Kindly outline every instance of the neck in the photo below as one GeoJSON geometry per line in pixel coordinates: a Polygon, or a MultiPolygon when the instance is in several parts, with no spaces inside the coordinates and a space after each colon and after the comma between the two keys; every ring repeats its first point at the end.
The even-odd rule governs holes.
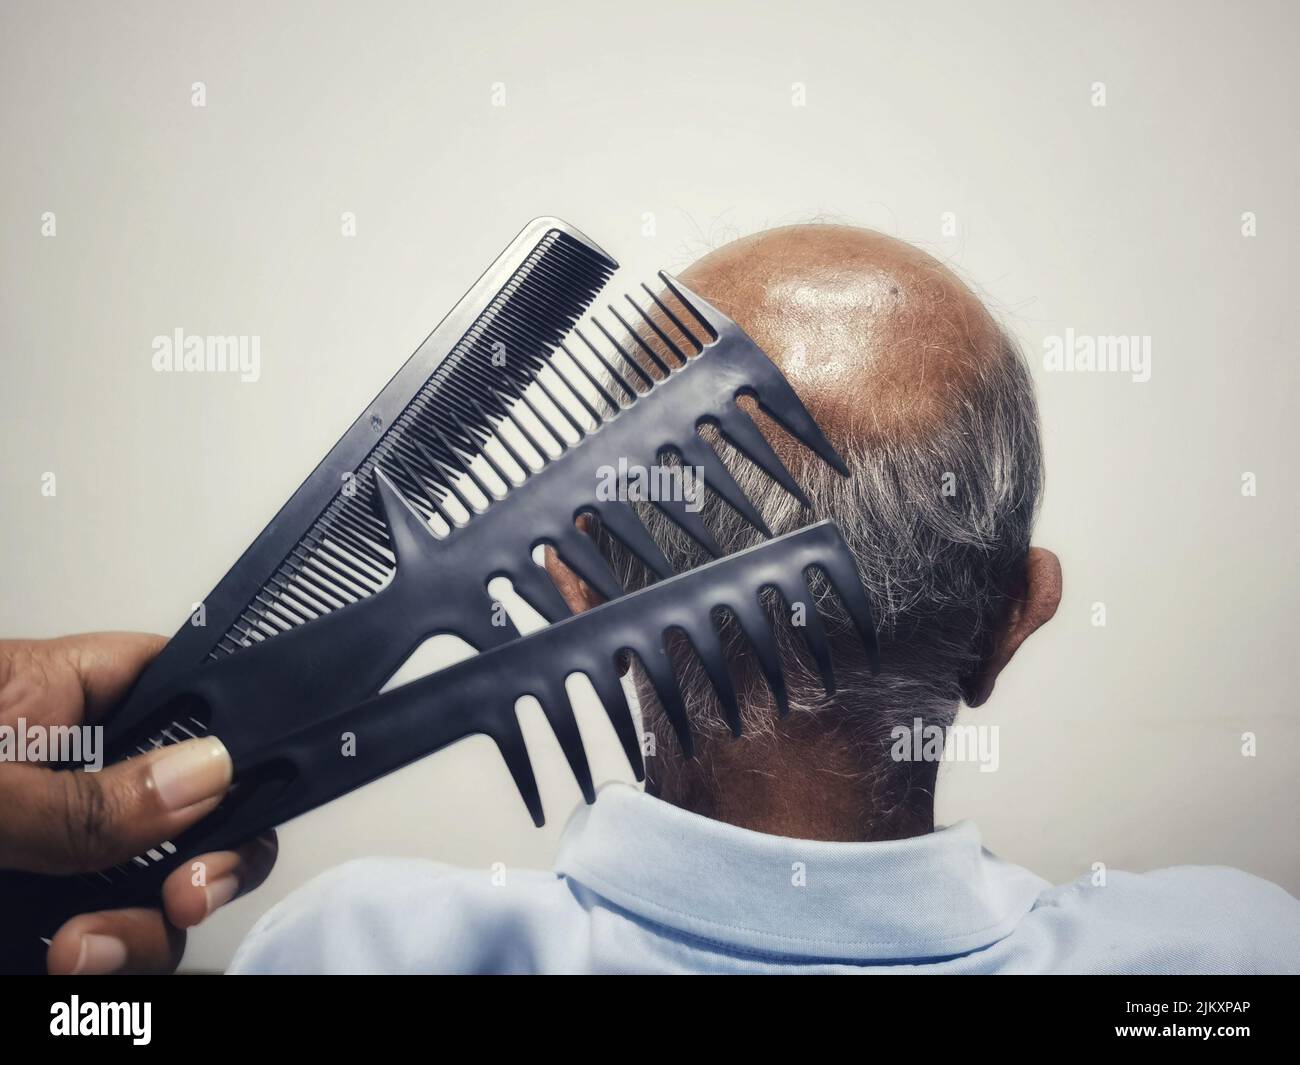
{"type": "Polygon", "coordinates": [[[735,739],[728,736],[697,736],[696,757],[686,762],[675,749],[660,748],[659,756],[648,760],[648,790],[660,798],[686,810],[750,830],[793,838],[830,841],[874,841],[906,838],[933,832],[933,798],[936,766],[932,763],[896,763],[889,758],[889,746],[871,747],[869,755],[845,735],[845,730],[815,715],[794,715],[776,723],[772,733],[735,739]]]}

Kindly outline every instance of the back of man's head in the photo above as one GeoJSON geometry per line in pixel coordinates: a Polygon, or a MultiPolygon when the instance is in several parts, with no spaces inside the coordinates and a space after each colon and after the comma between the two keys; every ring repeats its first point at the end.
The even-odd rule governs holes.
{"type": "MultiPolygon", "coordinates": [[[[874,604],[880,631],[882,669],[875,677],[834,597],[818,596],[830,630],[838,691],[828,699],[780,604],[772,603],[789,683],[791,715],[779,723],[773,699],[734,624],[726,628],[746,738],[733,740],[702,668],[682,646],[676,655],[699,758],[683,761],[651,690],[639,683],[645,725],[658,739],[648,766],[652,784],[678,804],[749,827],[824,838],[885,838],[929,828],[935,765],[890,761],[891,729],[918,719],[947,728],[962,698],[977,704],[988,693],[1012,614],[1023,606],[1029,539],[1042,479],[1037,413],[1031,380],[1022,358],[982,305],[951,271],[910,245],[868,230],[808,224],[774,230],[732,243],[706,256],[682,274],[683,281],[735,320],[780,367],[851,469],[844,479],[756,415],[814,506],[810,512],[715,435],[711,440],[776,534],[825,518],[835,520],[851,547],[874,604]]],[[[641,514],[678,572],[707,561],[702,549],[652,506],[641,514]]],[[[758,542],[757,532],[710,492],[702,515],[727,553],[758,542]]],[[[648,582],[646,570],[616,541],[601,535],[602,548],[629,589],[648,582]]]]}

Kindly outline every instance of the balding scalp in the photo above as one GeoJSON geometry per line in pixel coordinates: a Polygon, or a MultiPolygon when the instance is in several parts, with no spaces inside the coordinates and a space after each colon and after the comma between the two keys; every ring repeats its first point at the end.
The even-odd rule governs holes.
{"type": "MultiPolygon", "coordinates": [[[[685,281],[740,324],[778,364],[845,459],[852,475],[843,479],[768,425],[769,435],[813,505],[809,511],[714,434],[708,437],[775,534],[824,518],[834,519],[844,534],[875,605],[881,633],[882,671],[874,677],[836,602],[825,602],[839,691],[828,699],[776,602],[770,604],[788,675],[792,721],[824,722],[849,746],[875,749],[877,757],[847,759],[845,765],[882,763],[878,752],[896,725],[917,719],[946,728],[1021,584],[1041,485],[1041,454],[1036,403],[1027,366],[974,294],[932,257],[893,238],[848,226],[793,226],[742,239],[708,255],[682,274],[685,281]]],[[[776,709],[759,672],[748,662],[740,633],[724,624],[719,632],[738,666],[737,689],[745,732],[761,737],[774,731],[776,709]]],[[[684,661],[681,687],[696,733],[721,738],[728,731],[712,689],[696,662],[684,661]]],[[[708,561],[699,546],[653,506],[640,514],[678,573],[708,561]]],[[[726,552],[741,550],[760,539],[753,528],[710,492],[701,513],[726,552]]],[[[650,579],[636,559],[604,533],[597,538],[623,584],[629,591],[650,579]]],[[[878,786],[897,793],[901,804],[928,779],[913,766],[895,766],[878,786]]],[[[664,745],[652,773],[696,777],[693,786],[708,789],[715,772],[674,764],[664,745]]],[[[667,735],[651,689],[639,685],[648,728],[667,735]]]]}
{"type": "Polygon", "coordinates": [[[873,231],[838,225],[789,226],[744,238],[708,254],[683,273],[683,280],[734,319],[779,366],[832,440],[850,447],[855,443],[923,437],[955,413],[982,374],[1007,358],[1002,333],[979,299],[950,270],[916,247],[873,231]]]}

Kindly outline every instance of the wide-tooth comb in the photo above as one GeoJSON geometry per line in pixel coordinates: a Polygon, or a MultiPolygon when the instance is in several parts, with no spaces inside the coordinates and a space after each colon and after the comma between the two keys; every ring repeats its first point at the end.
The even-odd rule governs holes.
{"type": "MultiPolygon", "coordinates": [[[[685,755],[693,755],[691,731],[669,648],[669,633],[684,633],[724,706],[736,706],[714,612],[725,609],[733,616],[784,714],[784,670],[763,594],[772,588],[789,607],[801,604],[799,632],[819,670],[828,696],[836,691],[831,653],[810,581],[811,571],[819,571],[841,604],[863,646],[871,670],[879,670],[879,653],[872,607],[843,536],[831,521],[823,521],[649,586],[309,724],[277,742],[244,715],[233,715],[229,731],[219,720],[212,724],[229,749],[238,775],[291,771],[295,780],[318,781],[309,808],[470,735],[485,734],[495,741],[537,826],[546,820],[514,706],[525,695],[537,699],[588,804],[595,800],[594,783],[565,684],[575,672],[586,676],[600,699],[637,779],[644,778],[640,742],[620,681],[621,663],[628,652],[636,656],[657,694],[685,755]],[[372,764],[356,767],[356,757],[340,758],[337,737],[351,732],[372,764]],[[340,782],[338,762],[350,762],[340,782]]],[[[300,797],[290,804],[297,816],[300,797]]]]}
{"type": "MultiPolygon", "coordinates": [[[[666,274],[660,275],[682,313],[654,293],[650,298],[695,353],[671,364],[643,339],[623,341],[621,362],[605,361],[611,388],[623,381],[634,400],[607,417],[587,400],[594,427],[570,420],[574,443],[526,395],[500,420],[484,414],[481,430],[452,425],[462,437],[476,431],[505,444],[517,432],[543,460],[539,469],[513,447],[522,480],[514,480],[500,458],[490,460],[509,488],[459,523],[445,504],[457,479],[447,473],[440,503],[435,465],[418,428],[408,428],[401,445],[370,465],[370,479],[354,479],[355,498],[373,498],[377,513],[337,534],[328,531],[319,537],[317,560],[332,549],[333,572],[317,567],[317,596],[349,586],[359,593],[299,625],[285,622],[237,648],[219,644],[203,664],[161,682],[154,678],[113,716],[109,741],[114,756],[168,742],[167,730],[202,728],[216,704],[303,720],[371,697],[429,635],[452,632],[480,650],[499,645],[519,635],[488,593],[489,581],[502,576],[549,622],[561,620],[570,611],[546,571],[531,559],[536,545],[548,543],[568,566],[607,599],[624,591],[594,543],[574,522],[581,513],[592,513],[660,578],[672,575],[667,561],[627,499],[600,499],[601,472],[623,464],[651,469],[669,450],[703,472],[703,481],[767,536],[761,517],[698,429],[710,424],[764,471],[801,498],[799,487],[738,399],[749,395],[780,425],[842,473],[844,465],[775,365],[735,323],[666,274]],[[639,392],[621,376],[640,368],[632,344],[658,360],[660,377],[646,372],[639,392]],[[361,594],[363,553],[392,560],[384,571],[373,565],[376,587],[361,594]],[[438,515],[449,529],[439,537],[429,524],[438,515]],[[550,447],[526,426],[530,420],[549,436],[550,447]],[[430,463],[421,477],[418,457],[423,451],[430,463]]],[[[719,549],[701,518],[683,499],[653,501],[715,556],[719,549]]],[[[585,398],[567,344],[543,362],[578,402],[585,398]]],[[[260,592],[264,619],[274,606],[298,604],[289,587],[260,592]]],[[[645,326],[663,327],[633,302],[645,326]]],[[[460,452],[461,471],[473,470],[468,454],[460,452]]],[[[557,411],[566,399],[551,392],[557,411]]]]}
{"type": "Polygon", "coordinates": [[[10,902],[23,917],[21,930],[6,921],[0,927],[1,967],[18,967],[20,956],[30,964],[42,955],[42,943],[68,915],[153,901],[167,872],[198,854],[226,849],[468,736],[483,733],[494,740],[536,825],[544,824],[544,813],[515,706],[524,695],[537,698],[587,802],[594,801],[594,784],[565,684],[573,673],[586,675],[600,699],[638,779],[643,777],[640,743],[620,682],[621,660],[630,651],[643,666],[686,752],[693,746],[668,646],[669,633],[684,632],[725,706],[735,702],[714,616],[722,608],[732,613],[771,684],[784,674],[762,595],[774,588],[788,604],[804,604],[802,636],[822,670],[828,692],[834,690],[830,653],[809,581],[810,571],[821,571],[855,628],[874,670],[879,664],[872,608],[846,544],[834,524],[823,521],[650,586],[360,703],[285,731],[284,722],[227,708],[214,711],[210,726],[232,755],[236,786],[219,809],[157,856],[121,878],[10,875],[10,902]],[[340,738],[349,732],[355,737],[350,756],[342,755],[340,738]]]}

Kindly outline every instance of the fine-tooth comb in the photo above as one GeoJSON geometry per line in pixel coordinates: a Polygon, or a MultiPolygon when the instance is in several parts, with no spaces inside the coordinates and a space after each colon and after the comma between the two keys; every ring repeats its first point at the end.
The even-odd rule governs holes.
{"type": "MultiPolygon", "coordinates": [[[[110,761],[208,732],[215,718],[237,714],[305,725],[372,698],[427,637],[451,632],[483,651],[517,638],[518,632],[487,592],[489,582],[502,575],[548,622],[560,621],[570,612],[545,570],[531,560],[535,547],[548,543],[571,569],[609,600],[623,592],[592,540],[575,524],[581,514],[593,514],[661,579],[671,568],[628,500],[599,498],[600,471],[624,465],[651,468],[665,452],[703,470],[703,482],[767,536],[764,522],[698,429],[708,424],[803,503],[803,494],[739,399],[748,395],[780,426],[843,474],[845,467],[779,371],[733,321],[665,274],[666,289],[609,308],[614,328],[597,318],[585,333],[577,324],[618,265],[577,230],[555,219],[539,219],[524,230],[385,387],[205,600],[206,623],[183,625],[105,728],[110,761]]],[[[707,528],[685,499],[652,500],[712,554],[720,552],[707,528]]],[[[104,880],[131,880],[170,853],[167,845],[101,874],[104,880]]]]}
{"type": "Polygon", "coordinates": [[[834,667],[810,575],[819,572],[844,609],[875,670],[880,666],[872,609],[851,554],[836,526],[823,521],[641,589],[360,703],[300,724],[281,714],[249,715],[227,707],[215,709],[210,726],[231,754],[236,787],[218,810],[175,841],[170,851],[127,880],[114,883],[94,877],[21,876],[22,929],[0,928],[7,966],[19,952],[33,961],[44,956],[42,940],[74,913],[149,903],[170,870],[199,854],[226,849],[470,735],[483,734],[494,740],[536,825],[545,822],[541,801],[515,707],[520,698],[531,695],[538,701],[587,802],[595,801],[594,783],[565,685],[575,672],[586,676],[602,703],[638,780],[644,778],[639,738],[619,678],[628,653],[640,663],[688,756],[692,750],[690,727],[669,648],[670,634],[683,633],[714,689],[736,735],[741,723],[715,616],[728,610],[739,626],[781,713],[787,710],[783,665],[762,596],[773,588],[788,605],[803,604],[801,634],[829,695],[835,691],[834,667]],[[351,733],[350,755],[342,754],[341,738],[351,733]]]}
{"type": "MultiPolygon", "coordinates": [[[[554,218],[538,218],[525,227],[365,409],[205,599],[203,624],[184,624],[147,669],[116,716],[117,729],[154,703],[149,694],[202,665],[234,654],[370,596],[387,582],[394,566],[387,531],[374,507],[374,469],[427,465],[426,452],[445,462],[478,452],[511,401],[527,387],[617,269],[617,263],[573,226],[554,218]]],[[[427,513],[431,508],[417,498],[417,507],[427,513]]]]}

